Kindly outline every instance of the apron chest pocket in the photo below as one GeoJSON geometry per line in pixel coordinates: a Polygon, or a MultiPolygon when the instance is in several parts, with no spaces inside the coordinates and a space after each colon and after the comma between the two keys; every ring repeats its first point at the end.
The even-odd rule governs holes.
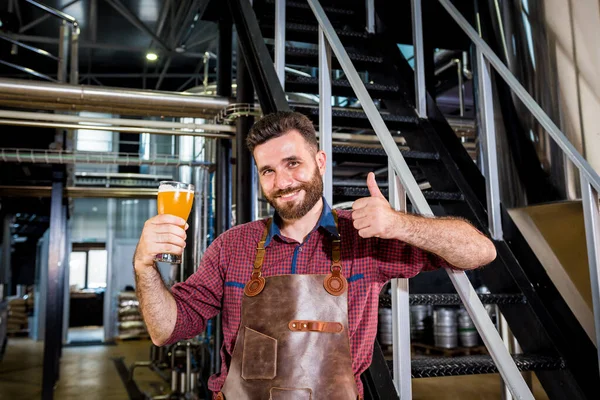
{"type": "Polygon", "coordinates": [[[247,327],[244,327],[244,344],[242,358],[242,378],[246,380],[267,379],[272,379],[276,376],[277,364],[277,340],[271,337],[247,327]]]}
{"type": "Polygon", "coordinates": [[[305,388],[301,389],[283,388],[273,387],[270,391],[270,400],[312,400],[312,393],[311,389],[305,388]]]}

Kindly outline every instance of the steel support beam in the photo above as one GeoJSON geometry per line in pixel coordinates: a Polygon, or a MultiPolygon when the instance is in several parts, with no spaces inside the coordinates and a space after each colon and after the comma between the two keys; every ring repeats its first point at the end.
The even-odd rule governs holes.
{"type": "Polygon", "coordinates": [[[263,114],[268,114],[277,111],[289,111],[290,109],[284,92],[280,83],[269,53],[261,33],[256,16],[252,7],[248,0],[227,0],[231,14],[237,31],[241,53],[238,51],[238,58],[242,54],[254,85],[263,114]]]}
{"type": "Polygon", "coordinates": [[[104,0],[109,4],[125,18],[134,26],[141,31],[149,36],[164,50],[170,52],[171,48],[158,37],[132,12],[118,0],[104,0]]]}
{"type": "Polygon", "coordinates": [[[64,257],[64,222],[66,218],[63,198],[64,194],[64,173],[57,170],[54,174],[54,181],[52,185],[51,198],[50,227],[48,269],[48,278],[47,297],[45,303],[46,311],[42,392],[42,400],[53,400],[54,386],[58,377],[62,325],[60,319],[60,312],[62,296],[61,287],[61,280],[64,275],[65,262],[64,257]]]}

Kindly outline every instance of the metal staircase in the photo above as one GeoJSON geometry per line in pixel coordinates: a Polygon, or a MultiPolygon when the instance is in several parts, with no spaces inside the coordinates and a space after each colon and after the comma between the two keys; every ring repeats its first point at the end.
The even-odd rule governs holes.
{"type": "MultiPolygon", "coordinates": [[[[364,4],[324,2],[324,9],[347,53],[347,57],[359,71],[368,94],[374,99],[380,114],[417,183],[424,188],[421,192],[436,216],[450,215],[466,218],[484,232],[492,231],[489,221],[493,211],[487,207],[486,181],[430,95],[424,96],[429,108],[428,118],[419,117],[422,105],[415,101],[415,74],[395,43],[384,33],[365,32],[364,4]]],[[[467,273],[469,280],[482,282],[492,291],[492,295],[479,295],[481,302],[497,305],[524,351],[523,355],[512,355],[514,363],[519,371],[534,371],[551,399],[596,399],[599,383],[597,348],[584,331],[554,286],[506,211],[500,207],[501,218],[504,235],[494,241],[499,257],[488,267],[467,273]]],[[[263,113],[291,109],[307,115],[325,132],[329,122],[335,132],[350,132],[358,137],[372,134],[372,123],[363,109],[337,105],[332,107],[330,122],[316,103],[287,103],[273,65],[274,48],[272,39],[283,32],[273,21],[277,12],[274,0],[256,0],[252,7],[244,0],[229,0],[228,4],[263,113]]],[[[356,144],[350,140],[330,147],[333,160],[332,193],[334,204],[368,196],[365,179],[367,172],[377,170],[383,174],[377,177],[384,195],[394,195],[384,182],[392,165],[387,151],[382,148],[356,144]]],[[[288,0],[285,30],[285,59],[287,65],[318,68],[325,62],[316,47],[325,40],[308,2],[288,0]]],[[[412,360],[410,375],[414,378],[489,373],[498,372],[497,363],[488,355],[412,360]]],[[[393,386],[393,361],[386,361],[377,341],[372,366],[364,375],[366,399],[393,399],[406,392],[393,386]]],[[[335,71],[330,87],[332,96],[346,97],[356,104],[355,88],[348,76],[339,72],[340,62],[333,54],[329,66],[335,71]]],[[[285,92],[319,95],[321,82],[317,76],[285,74],[285,92]]],[[[457,293],[415,293],[411,290],[409,304],[456,305],[462,301],[457,293]]],[[[392,299],[382,294],[380,307],[390,307],[392,299]]],[[[413,199],[408,201],[408,211],[419,212],[413,199]]]]}

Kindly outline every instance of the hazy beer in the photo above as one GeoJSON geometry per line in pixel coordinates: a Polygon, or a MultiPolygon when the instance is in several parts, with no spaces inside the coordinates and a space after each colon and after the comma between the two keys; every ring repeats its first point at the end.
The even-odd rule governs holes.
{"type": "MultiPolygon", "coordinates": [[[[193,185],[180,182],[170,181],[164,181],[160,183],[158,192],[157,203],[158,213],[174,215],[187,221],[193,204],[195,187],[193,185]]],[[[181,263],[181,257],[173,254],[157,254],[156,261],[175,263],[181,263]]]]}
{"type": "Polygon", "coordinates": [[[186,190],[169,187],[163,187],[159,189],[157,202],[159,214],[168,214],[177,216],[185,220],[188,219],[192,206],[194,197],[194,192],[191,190],[186,190]]]}

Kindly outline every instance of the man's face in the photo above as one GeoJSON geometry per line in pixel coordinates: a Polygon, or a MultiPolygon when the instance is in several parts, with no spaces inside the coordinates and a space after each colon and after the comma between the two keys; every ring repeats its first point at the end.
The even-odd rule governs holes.
{"type": "Polygon", "coordinates": [[[323,183],[322,178],[325,168],[325,152],[312,150],[298,131],[291,131],[286,134],[268,141],[255,147],[254,156],[259,172],[259,178],[262,190],[267,200],[275,209],[281,218],[288,220],[296,220],[301,218],[309,212],[321,198],[323,193],[323,183]]]}

